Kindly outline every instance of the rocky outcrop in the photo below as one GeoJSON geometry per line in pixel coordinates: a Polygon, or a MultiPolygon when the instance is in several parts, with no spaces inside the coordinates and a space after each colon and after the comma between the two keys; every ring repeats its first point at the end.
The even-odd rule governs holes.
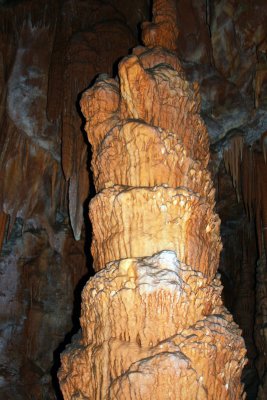
{"type": "Polygon", "coordinates": [[[93,168],[98,194],[91,202],[89,212],[93,228],[92,250],[95,268],[98,272],[86,285],[82,297],[81,331],[61,357],[62,365],[59,374],[60,385],[65,399],[216,399],[244,399],[240,377],[245,361],[244,343],[237,326],[221,301],[221,286],[217,270],[221,245],[219,230],[219,219],[214,210],[214,193],[207,167],[209,158],[207,130],[199,115],[200,100],[197,86],[186,81],[180,63],[173,53],[178,35],[177,31],[165,29],[173,24],[176,13],[174,2],[154,1],[154,22],[144,26],[144,42],[149,48],[138,48],[120,63],[118,79],[101,78],[82,96],[81,107],[86,120],[86,130],[93,149],[93,168]]]}

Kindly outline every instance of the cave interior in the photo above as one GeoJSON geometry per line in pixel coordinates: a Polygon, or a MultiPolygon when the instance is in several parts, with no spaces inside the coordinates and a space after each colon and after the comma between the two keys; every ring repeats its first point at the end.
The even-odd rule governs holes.
{"type": "MultiPolygon", "coordinates": [[[[88,204],[96,192],[91,166],[92,152],[85,129],[86,122],[80,104],[83,93],[100,79],[116,78],[120,61],[142,44],[141,23],[152,19],[152,0],[39,0],[0,0],[0,9],[0,277],[1,324],[0,329],[0,399],[63,399],[57,376],[60,365],[60,355],[80,329],[81,292],[85,284],[95,273],[90,249],[92,238],[92,224],[88,215],[88,204]]],[[[267,3],[263,0],[176,0],[176,17],[178,32],[175,51],[188,81],[198,83],[201,102],[201,116],[207,128],[210,144],[210,158],[208,166],[215,189],[216,210],[221,221],[220,232],[223,245],[218,269],[223,286],[223,302],[242,331],[247,353],[248,361],[242,373],[242,379],[248,399],[267,399],[267,270],[266,266],[267,232],[267,3]]]]}

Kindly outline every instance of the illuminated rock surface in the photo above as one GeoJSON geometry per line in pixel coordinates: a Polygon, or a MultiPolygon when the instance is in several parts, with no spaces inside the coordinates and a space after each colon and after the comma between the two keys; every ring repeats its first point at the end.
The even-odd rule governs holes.
{"type": "Polygon", "coordinates": [[[244,344],[240,331],[221,301],[222,286],[216,273],[221,247],[219,232],[219,219],[214,210],[214,191],[206,168],[209,159],[207,130],[199,115],[200,100],[197,86],[186,81],[179,62],[171,56],[164,58],[167,50],[174,50],[177,36],[172,30],[166,32],[166,27],[174,21],[168,17],[175,7],[173,2],[155,1],[153,26],[145,24],[144,41],[147,46],[163,45],[157,34],[162,31],[171,38],[164,41],[166,50],[139,48],[120,62],[117,80],[99,78],[95,85],[84,93],[81,102],[82,111],[86,119],[86,129],[93,148],[93,169],[98,193],[91,202],[89,213],[93,230],[92,252],[97,273],[85,286],[82,296],[81,331],[61,357],[62,365],[58,375],[64,399],[174,399],[244,399],[241,372],[246,360],[244,344]]]}
{"type": "MultiPolygon", "coordinates": [[[[267,2],[263,0],[163,1],[155,3],[154,22],[142,23],[150,14],[151,5],[149,0],[0,0],[0,242],[2,249],[0,260],[0,397],[7,400],[44,399],[61,399],[56,376],[61,351],[79,325],[80,293],[85,281],[80,279],[93,267],[89,253],[90,225],[85,228],[83,218],[87,217],[88,175],[90,155],[79,107],[80,94],[95,81],[93,89],[85,94],[88,98],[83,104],[94,152],[92,162],[96,192],[103,192],[95,201],[95,205],[123,185],[126,192],[118,197],[128,196],[131,189],[148,188],[146,198],[153,191],[167,193],[182,187],[202,199],[213,215],[213,198],[211,178],[216,191],[216,212],[220,215],[223,247],[219,268],[223,285],[223,301],[242,331],[249,361],[243,372],[242,377],[249,400],[266,400],[266,269],[267,173],[265,160],[267,151],[267,2]],[[173,105],[185,113],[193,106],[206,122],[194,147],[188,146],[200,120],[187,112],[188,124],[170,111],[173,105]],[[130,53],[134,56],[122,65],[121,73],[125,88],[121,87],[118,80],[110,79],[103,72],[113,76],[117,74],[118,60],[130,53]],[[135,87],[134,72],[139,78],[140,87],[146,93],[147,85],[152,102],[141,97],[135,87]],[[142,24],[146,45],[133,48],[140,42],[139,28],[142,24]],[[207,169],[208,143],[205,126],[209,134],[211,157],[207,169]],[[196,94],[187,80],[200,84],[196,94]],[[176,93],[177,88],[186,98],[183,105],[176,93]],[[131,99],[126,108],[121,92],[131,99]],[[139,115],[142,119],[135,120],[131,115],[139,115]],[[159,100],[159,94],[165,98],[164,103],[159,100]]],[[[103,214],[97,210],[93,214],[98,239],[94,238],[94,252],[101,250],[101,227],[95,219],[103,214]]],[[[203,273],[206,263],[200,260],[194,247],[191,257],[203,273]]],[[[121,244],[120,255],[129,250],[129,231],[124,229],[126,242],[121,244]]],[[[152,233],[161,239],[160,232],[172,231],[163,218],[164,226],[152,233]]],[[[171,248],[181,250],[182,246],[173,236],[171,248]]],[[[108,260],[112,250],[104,248],[101,257],[108,260]]],[[[137,220],[136,225],[144,236],[143,221],[137,220]]],[[[149,218],[148,229],[155,227],[155,221],[149,218]]],[[[135,244],[146,246],[136,235],[135,244]]],[[[196,240],[190,231],[183,236],[196,240]]],[[[95,268],[103,268],[99,261],[95,259],[95,268]]],[[[134,208],[140,216],[146,210],[134,208]]],[[[95,193],[90,180],[91,197],[95,193]]],[[[216,252],[212,265],[216,269],[216,252]]],[[[153,249],[161,252],[162,246],[153,249]]],[[[218,237],[215,229],[214,243],[218,237]]]]}
{"type": "Polygon", "coordinates": [[[222,285],[216,277],[210,285],[204,275],[179,262],[174,252],[164,251],[151,257],[141,258],[132,258],[110,263],[90,280],[83,291],[81,323],[82,337],[75,340],[75,345],[63,354],[60,376],[61,386],[65,399],[73,399],[79,394],[80,398],[105,399],[148,399],[152,398],[161,399],[206,399],[241,398],[242,388],[239,381],[240,372],[244,362],[244,348],[240,333],[231,316],[222,305],[221,298],[222,285]]]}

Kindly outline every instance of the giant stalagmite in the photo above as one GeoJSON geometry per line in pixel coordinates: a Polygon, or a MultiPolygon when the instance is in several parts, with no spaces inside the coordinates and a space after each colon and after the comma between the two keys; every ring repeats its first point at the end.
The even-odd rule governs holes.
{"type": "Polygon", "coordinates": [[[132,54],[121,61],[117,79],[99,78],[93,87],[85,92],[81,101],[82,112],[86,118],[86,130],[93,149],[92,166],[97,194],[91,202],[89,212],[93,228],[92,252],[97,273],[87,284],[82,295],[81,331],[62,355],[59,379],[64,399],[163,400],[239,399],[244,398],[240,377],[245,361],[244,343],[239,329],[222,303],[220,278],[216,275],[221,247],[219,228],[220,221],[214,210],[214,192],[207,166],[209,159],[208,134],[200,115],[200,98],[197,85],[192,85],[186,80],[180,63],[175,54],[177,36],[175,2],[159,0],[154,2],[154,21],[143,26],[143,37],[146,47],[135,48],[132,54]]]}

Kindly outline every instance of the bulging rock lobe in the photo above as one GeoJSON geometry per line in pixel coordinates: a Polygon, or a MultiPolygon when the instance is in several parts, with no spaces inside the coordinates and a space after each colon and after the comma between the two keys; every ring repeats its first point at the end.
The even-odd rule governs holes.
{"type": "Polygon", "coordinates": [[[164,251],[149,257],[124,259],[110,263],[86,284],[82,296],[82,312],[81,316],[82,338],[76,339],[76,345],[66,351],[62,357],[62,367],[60,373],[61,386],[65,399],[74,399],[78,392],[81,398],[100,399],[151,399],[152,394],[154,399],[188,399],[189,391],[191,399],[240,399],[242,395],[242,385],[238,382],[244,361],[244,349],[239,330],[229,314],[223,306],[220,298],[222,287],[217,276],[210,284],[203,274],[180,262],[173,251],[164,251]],[[215,363],[210,363],[210,358],[220,360],[215,363]]]}
{"type": "Polygon", "coordinates": [[[177,137],[183,145],[188,156],[199,162],[206,168],[209,158],[208,147],[209,143],[207,130],[199,115],[200,107],[200,97],[197,85],[193,85],[186,81],[178,63],[174,63],[167,53],[165,63],[157,53],[148,50],[138,55],[132,55],[122,60],[119,66],[119,75],[120,85],[116,80],[110,79],[99,80],[93,87],[84,93],[81,102],[81,109],[87,120],[86,127],[89,140],[94,150],[98,151],[101,144],[106,135],[115,127],[123,124],[128,120],[136,120],[160,128],[177,137]],[[150,57],[153,67],[145,68],[150,57]],[[146,62],[142,62],[146,57],[146,62]]]}
{"type": "Polygon", "coordinates": [[[90,205],[90,218],[92,222],[94,235],[92,245],[92,251],[95,269],[99,270],[110,261],[128,257],[138,257],[147,256],[161,250],[175,250],[180,260],[188,264],[193,265],[195,269],[203,272],[206,276],[213,277],[217,268],[221,246],[219,231],[219,219],[210,206],[203,198],[183,187],[174,189],[164,186],[156,186],[152,188],[140,187],[135,188],[129,187],[114,186],[99,193],[92,201],[90,205]]]}

